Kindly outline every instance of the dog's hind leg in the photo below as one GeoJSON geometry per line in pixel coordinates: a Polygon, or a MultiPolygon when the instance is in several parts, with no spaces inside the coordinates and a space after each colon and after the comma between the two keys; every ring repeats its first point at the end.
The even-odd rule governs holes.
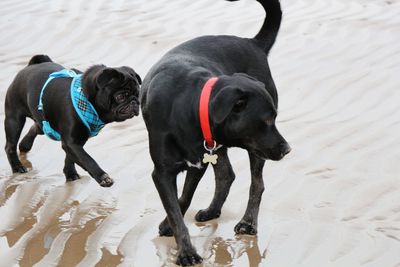
{"type": "MultiPolygon", "coordinates": [[[[186,175],[185,182],[181,197],[179,199],[179,203],[182,215],[184,216],[191,203],[193,196],[199,182],[206,171],[206,167],[200,169],[194,168],[189,168],[186,175]]],[[[160,236],[172,236],[173,234],[172,228],[170,226],[166,217],[159,225],[159,232],[160,236]]]]}
{"type": "Polygon", "coordinates": [[[5,149],[9,162],[14,173],[26,173],[27,170],[22,164],[18,157],[17,150],[17,144],[19,139],[26,120],[26,116],[20,113],[15,110],[10,110],[6,108],[6,113],[5,118],[4,125],[6,136],[6,144],[5,149]]]}
{"type": "Polygon", "coordinates": [[[227,154],[227,149],[223,147],[217,151],[218,159],[218,163],[215,165],[213,165],[215,176],[215,180],[216,184],[215,187],[215,191],[213,199],[210,205],[207,209],[201,210],[196,214],[195,219],[201,222],[210,220],[216,218],[220,217],[222,207],[229,193],[231,185],[235,178],[235,174],[234,173],[227,154]]]}
{"type": "Polygon", "coordinates": [[[64,173],[67,181],[73,181],[79,179],[80,179],[80,177],[76,170],[74,161],[71,158],[67,153],[65,160],[65,164],[63,170],[64,173]]]}
{"type": "Polygon", "coordinates": [[[31,149],[34,141],[37,135],[42,135],[43,133],[39,126],[36,124],[34,124],[30,129],[26,135],[24,136],[19,145],[19,148],[20,152],[29,152],[31,149]]]}
{"type": "Polygon", "coordinates": [[[244,234],[253,235],[257,234],[257,227],[259,208],[263,192],[264,192],[264,185],[262,173],[265,162],[266,161],[249,152],[251,175],[251,183],[248,203],[246,211],[243,217],[240,222],[236,225],[234,229],[235,233],[240,234],[244,234]]]}

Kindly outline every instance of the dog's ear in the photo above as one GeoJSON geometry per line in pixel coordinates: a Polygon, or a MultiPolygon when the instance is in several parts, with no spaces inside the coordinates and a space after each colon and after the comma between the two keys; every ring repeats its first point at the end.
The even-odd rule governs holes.
{"type": "Polygon", "coordinates": [[[75,68],[71,68],[71,70],[78,74],[82,74],[83,72],[75,68]]]}
{"type": "Polygon", "coordinates": [[[252,76],[249,75],[245,73],[235,73],[231,76],[236,77],[240,77],[250,79],[254,81],[258,81],[257,79],[252,76]]]}
{"type": "Polygon", "coordinates": [[[265,84],[258,80],[256,78],[245,73],[235,73],[231,76],[235,77],[244,78],[252,80],[252,81],[257,83],[260,87],[265,87],[265,84]]]}
{"type": "Polygon", "coordinates": [[[238,88],[225,87],[221,89],[211,101],[211,116],[213,116],[215,123],[220,123],[224,121],[232,112],[239,113],[245,109],[247,105],[248,96],[245,92],[238,88]]]}
{"type": "Polygon", "coordinates": [[[140,76],[138,76],[140,75],[135,72],[135,75],[137,80],[140,86],[142,83],[142,81],[140,76]]]}
{"type": "Polygon", "coordinates": [[[132,76],[132,78],[136,78],[137,81],[140,86],[142,83],[141,77],[131,68],[126,66],[122,66],[124,67],[120,67],[132,76]]]}
{"type": "Polygon", "coordinates": [[[118,80],[123,79],[123,74],[117,70],[113,68],[105,68],[97,75],[96,79],[96,83],[99,88],[103,88],[104,87],[108,84],[113,81],[117,81],[118,80]]]}

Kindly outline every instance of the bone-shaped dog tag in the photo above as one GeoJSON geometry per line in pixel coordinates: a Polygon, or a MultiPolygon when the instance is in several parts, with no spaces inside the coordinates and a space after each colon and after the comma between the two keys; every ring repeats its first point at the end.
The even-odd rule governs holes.
{"type": "Polygon", "coordinates": [[[204,153],[203,158],[203,163],[210,163],[214,165],[217,164],[218,155],[214,154],[210,154],[204,153]]]}

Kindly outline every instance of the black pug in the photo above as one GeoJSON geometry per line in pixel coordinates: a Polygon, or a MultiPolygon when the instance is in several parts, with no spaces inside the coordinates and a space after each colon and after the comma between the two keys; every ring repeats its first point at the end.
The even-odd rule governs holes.
{"type": "MultiPolygon", "coordinates": [[[[79,176],[75,168],[75,163],[85,169],[102,187],[110,187],[114,182],[109,176],[83,148],[91,133],[77,113],[72,102],[70,89],[72,78],[64,77],[52,79],[47,85],[42,97],[42,110],[38,109],[40,95],[43,87],[50,74],[65,69],[60,65],[55,63],[46,55],[35,55],[30,61],[28,65],[18,73],[7,91],[5,103],[5,120],[6,144],[5,149],[13,172],[23,173],[28,171],[20,162],[16,149],[19,138],[27,117],[36,121],[19,145],[20,152],[29,152],[36,136],[43,134],[43,121],[47,121],[54,130],[59,134],[63,148],[66,153],[65,164],[63,171],[67,180],[77,180],[79,176]]],[[[139,113],[139,101],[138,97],[141,78],[134,70],[128,67],[110,68],[103,65],[94,65],[83,73],[76,70],[81,75],[81,91],[85,100],[89,102],[94,109],[103,125],[115,121],[119,122],[133,117],[139,113]]]]}
{"type": "Polygon", "coordinates": [[[275,125],[278,103],[277,91],[269,67],[267,57],[279,31],[282,14],[279,0],[257,0],[265,9],[267,16],[259,33],[252,39],[230,36],[203,36],[186,42],[169,51],[159,62],[154,65],[144,79],[141,91],[141,108],[149,135],[150,154],[154,163],[153,179],[168,217],[160,224],[159,233],[167,236],[174,235],[178,246],[177,265],[192,265],[203,261],[192,245],[183,217],[189,206],[196,188],[207,167],[208,162],[218,162],[213,166],[216,179],[216,191],[209,207],[197,213],[196,220],[204,221],[219,217],[222,206],[226,199],[235,176],[227,155],[227,147],[239,147],[247,150],[250,158],[251,174],[250,196],[245,214],[235,228],[235,233],[255,235],[257,231],[257,221],[261,197],[264,190],[262,171],[266,159],[280,160],[290,151],[290,147],[278,131],[275,125]],[[208,141],[201,126],[200,98],[214,76],[216,81],[212,88],[210,99],[206,104],[212,139],[208,141]],[[177,174],[187,169],[185,183],[181,197],[178,200],[176,180],[177,174]]]}

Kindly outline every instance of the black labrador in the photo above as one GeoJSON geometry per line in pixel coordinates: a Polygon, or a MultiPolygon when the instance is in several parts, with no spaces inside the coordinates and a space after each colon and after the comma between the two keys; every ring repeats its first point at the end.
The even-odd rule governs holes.
{"type": "Polygon", "coordinates": [[[186,266],[200,263],[202,259],[192,245],[183,217],[189,206],[196,188],[208,165],[202,158],[204,153],[209,153],[210,147],[205,145],[199,118],[199,103],[204,85],[213,77],[218,78],[211,92],[209,107],[209,119],[213,140],[223,147],[213,151],[218,157],[217,163],[213,166],[216,179],[216,191],[209,207],[197,213],[196,220],[204,221],[219,217],[222,206],[226,199],[235,176],[227,155],[227,147],[238,147],[248,150],[251,169],[251,179],[250,196],[245,214],[235,228],[235,233],[255,235],[257,231],[257,221],[261,197],[264,190],[262,171],[266,159],[280,160],[290,151],[290,147],[278,131],[275,125],[278,103],[277,91],[269,67],[267,57],[279,31],[282,15],[279,0],[258,0],[265,9],[267,16],[261,29],[255,37],[250,39],[233,36],[203,36],[186,42],[174,48],[155,64],[146,76],[140,93],[142,113],[148,130],[150,151],[154,164],[153,179],[168,217],[160,224],[159,233],[167,236],[174,235],[178,246],[177,264],[186,266]],[[182,196],[178,200],[176,180],[177,173],[187,170],[182,196]]]}

